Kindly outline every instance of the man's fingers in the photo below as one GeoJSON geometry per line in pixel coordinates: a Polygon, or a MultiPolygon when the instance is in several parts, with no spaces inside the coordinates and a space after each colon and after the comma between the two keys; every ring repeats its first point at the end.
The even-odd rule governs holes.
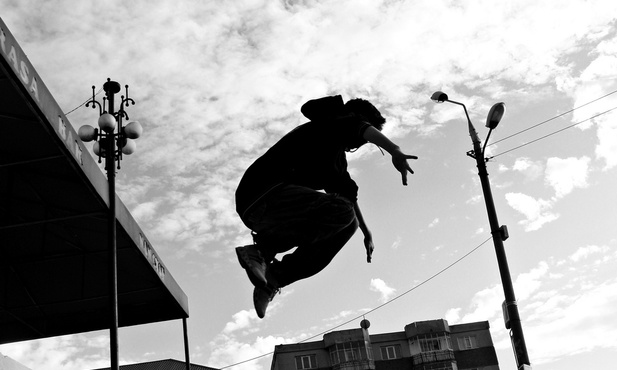
{"type": "Polygon", "coordinates": [[[407,186],[407,171],[409,171],[409,173],[414,174],[414,172],[410,166],[408,165],[410,164],[406,164],[405,169],[399,171],[401,172],[403,185],[407,186]]]}
{"type": "Polygon", "coordinates": [[[371,263],[372,259],[372,255],[374,248],[372,245],[366,247],[367,257],[367,263],[371,263]]]}
{"type": "Polygon", "coordinates": [[[418,159],[418,157],[414,155],[403,154],[403,156],[397,158],[393,157],[393,163],[402,176],[402,181],[403,185],[407,186],[407,172],[414,174],[414,172],[407,161],[409,159],[418,159]]]}

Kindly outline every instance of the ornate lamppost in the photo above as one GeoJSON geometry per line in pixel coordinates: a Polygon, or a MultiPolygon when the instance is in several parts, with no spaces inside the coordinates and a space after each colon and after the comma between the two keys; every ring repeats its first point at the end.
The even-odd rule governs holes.
{"type": "Polygon", "coordinates": [[[110,328],[110,342],[111,370],[118,370],[118,304],[116,226],[115,181],[116,169],[120,169],[120,163],[123,154],[129,155],[134,152],[136,145],[133,140],[139,138],[142,132],[142,126],[137,122],[129,122],[126,126],[122,125],[123,120],[130,120],[124,108],[135,104],[134,100],[128,97],[128,85],[125,86],[126,96],[122,95],[118,112],[114,111],[114,96],[122,90],[120,84],[108,78],[103,87],[105,94],[102,106],[95,98],[95,86],[92,87],[93,94],[92,99],[86,104],[87,108],[91,103],[93,109],[99,108],[98,129],[86,124],[78,129],[78,136],[85,142],[95,141],[93,148],[94,153],[99,157],[99,163],[101,163],[101,158],[105,158],[105,168],[107,173],[109,202],[108,229],[109,280],[110,328]]]}
{"type": "Polygon", "coordinates": [[[505,113],[505,103],[497,103],[492,106],[487,116],[486,127],[490,129],[483,146],[477,132],[470,119],[465,105],[459,102],[449,100],[447,94],[437,90],[430,98],[437,103],[449,102],[463,107],[468,121],[469,134],[472,140],[473,150],[468,151],[467,155],[476,160],[486,206],[500,274],[505,297],[502,307],[503,311],[506,329],[510,329],[511,340],[515,355],[518,370],[531,369],[516,299],[503,242],[509,237],[506,225],[500,226],[499,224],[486,167],[485,149],[492,130],[496,128],[505,113]]]}

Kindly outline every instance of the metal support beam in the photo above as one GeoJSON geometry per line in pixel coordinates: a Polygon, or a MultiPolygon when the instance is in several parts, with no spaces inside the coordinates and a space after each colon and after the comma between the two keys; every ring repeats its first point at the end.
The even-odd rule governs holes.
{"type": "Polygon", "coordinates": [[[186,370],[190,370],[191,366],[190,362],[189,347],[188,331],[187,326],[187,318],[182,318],[183,328],[184,344],[185,356],[186,370]]]}

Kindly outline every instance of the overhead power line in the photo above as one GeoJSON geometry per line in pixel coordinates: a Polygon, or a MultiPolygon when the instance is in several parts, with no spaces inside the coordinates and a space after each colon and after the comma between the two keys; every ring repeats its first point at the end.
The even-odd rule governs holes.
{"type": "MultiPolygon", "coordinates": [[[[297,343],[303,343],[330,332],[341,327],[359,319],[395,301],[429,282],[466,258],[492,239],[492,235],[477,246],[467,253],[438,272],[434,274],[420,283],[382,304],[364,313],[331,328],[307,338],[297,343]]],[[[219,368],[221,369],[225,369],[240,365],[249,362],[274,354],[274,352],[269,352],[264,354],[236,363],[219,368]]]]}
{"type": "Polygon", "coordinates": [[[584,107],[597,101],[607,97],[613,94],[617,93],[617,89],[613,91],[593,100],[574,108],[560,114],[556,116],[524,129],[492,143],[488,145],[490,146],[499,143],[516,136],[554,120],[570,113],[576,110],[584,107]]]}
{"type": "Polygon", "coordinates": [[[613,107],[613,108],[595,115],[586,119],[570,125],[533,140],[515,147],[490,157],[487,159],[491,159],[513,151],[521,148],[544,139],[578,125],[600,116],[608,113],[616,109],[617,107],[613,107]]]}

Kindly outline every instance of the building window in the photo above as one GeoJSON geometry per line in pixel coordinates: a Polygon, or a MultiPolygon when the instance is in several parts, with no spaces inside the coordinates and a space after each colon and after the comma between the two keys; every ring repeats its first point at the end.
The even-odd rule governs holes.
{"type": "Polygon", "coordinates": [[[449,335],[445,333],[432,333],[421,336],[423,335],[417,337],[418,343],[420,348],[420,352],[432,352],[437,351],[452,350],[451,340],[449,335]]]}
{"type": "Polygon", "coordinates": [[[308,369],[312,369],[317,368],[316,355],[313,354],[309,355],[295,356],[296,364],[296,369],[299,370],[308,369]]]}
{"type": "Polygon", "coordinates": [[[421,351],[424,352],[429,352],[441,350],[441,345],[439,339],[424,339],[420,340],[421,351]]]}
{"type": "Polygon", "coordinates": [[[335,365],[350,362],[358,361],[373,360],[372,349],[363,341],[349,341],[351,342],[337,343],[330,347],[330,355],[332,364],[335,365]]]}
{"type": "Polygon", "coordinates": [[[381,356],[382,360],[390,360],[394,359],[401,358],[401,346],[399,345],[391,345],[389,346],[383,346],[379,349],[381,349],[381,356]]]}
{"type": "Polygon", "coordinates": [[[461,350],[465,350],[469,349],[478,348],[476,337],[477,336],[464,336],[466,337],[458,338],[458,343],[460,351],[461,350]]]}

